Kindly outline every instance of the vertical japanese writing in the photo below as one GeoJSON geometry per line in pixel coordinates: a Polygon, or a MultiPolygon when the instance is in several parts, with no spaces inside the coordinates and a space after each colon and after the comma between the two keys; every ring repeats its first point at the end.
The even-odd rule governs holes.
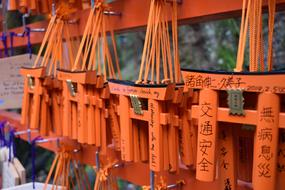
{"type": "Polygon", "coordinates": [[[154,132],[154,105],[153,103],[150,103],[150,110],[151,116],[149,124],[151,132],[151,143],[150,145],[151,149],[150,147],[151,153],[151,163],[150,163],[154,168],[156,165],[156,161],[155,146],[156,140],[154,132]]]}
{"type": "MultiPolygon", "coordinates": [[[[272,142],[272,128],[267,127],[263,127],[258,130],[257,137],[261,144],[259,148],[259,152],[258,157],[260,161],[257,166],[258,170],[258,176],[260,177],[269,178],[271,177],[270,164],[269,162],[273,156],[273,154],[271,151],[270,142],[272,142]]],[[[264,123],[273,123],[274,121],[274,111],[272,107],[269,107],[265,106],[263,107],[262,107],[259,113],[259,118],[260,122],[264,123]]]]}
{"type": "Polygon", "coordinates": [[[219,157],[220,185],[220,189],[227,190],[235,190],[236,188],[236,183],[237,179],[236,178],[235,164],[234,157],[235,159],[234,151],[235,147],[234,145],[232,127],[227,125],[221,124],[219,127],[219,157]]]}
{"type": "Polygon", "coordinates": [[[198,163],[198,164],[200,167],[200,171],[204,172],[208,172],[209,171],[209,167],[214,164],[212,162],[208,160],[209,150],[212,146],[212,144],[213,144],[211,139],[203,138],[205,137],[214,135],[213,134],[213,127],[212,120],[209,119],[213,117],[212,109],[213,109],[211,104],[212,103],[204,101],[206,102],[202,102],[200,109],[200,117],[202,121],[200,121],[200,123],[199,134],[203,136],[202,137],[199,141],[198,143],[199,145],[199,150],[202,156],[202,158],[198,163]]]}
{"type": "Polygon", "coordinates": [[[279,109],[280,101],[278,95],[267,92],[259,94],[258,100],[258,117],[256,129],[254,151],[254,158],[253,181],[253,189],[276,189],[277,160],[278,153],[277,150],[278,143],[279,119],[279,109]]]}
{"type": "Polygon", "coordinates": [[[212,181],[215,176],[215,160],[216,132],[216,128],[217,120],[216,122],[217,100],[217,92],[211,90],[205,89],[200,91],[199,119],[198,128],[198,132],[197,167],[197,174],[196,178],[203,181],[212,181]]]}

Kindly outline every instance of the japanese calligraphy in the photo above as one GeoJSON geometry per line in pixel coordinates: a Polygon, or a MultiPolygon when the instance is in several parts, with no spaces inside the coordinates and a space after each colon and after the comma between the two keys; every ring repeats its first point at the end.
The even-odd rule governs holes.
{"type": "Polygon", "coordinates": [[[210,115],[210,112],[212,109],[210,105],[210,103],[206,103],[206,102],[202,104],[201,107],[201,111],[202,113],[200,117],[205,117],[203,116],[212,117],[212,115],[210,115]]]}
{"type": "Polygon", "coordinates": [[[260,115],[260,120],[263,121],[263,120],[270,123],[270,122],[274,122],[274,114],[272,108],[273,107],[263,107],[261,112],[260,115]]]}
{"type": "Polygon", "coordinates": [[[203,158],[198,164],[200,167],[200,171],[210,171],[208,170],[209,166],[210,165],[214,165],[205,158],[203,158]]]}
{"type": "Polygon", "coordinates": [[[269,146],[263,145],[261,148],[261,154],[258,156],[261,157],[268,161],[273,157],[273,153],[271,151],[271,147],[269,146]]]}
{"type": "Polygon", "coordinates": [[[152,102],[150,105],[151,118],[149,124],[151,132],[151,142],[150,146],[151,154],[151,164],[154,168],[157,165],[156,160],[157,159],[156,156],[155,151],[156,147],[155,146],[156,140],[154,132],[154,126],[155,122],[154,115],[155,114],[154,111],[154,105],[152,102]]]}
{"type": "Polygon", "coordinates": [[[262,163],[258,164],[259,173],[259,177],[271,178],[269,177],[271,177],[270,172],[270,164],[268,163],[262,163]]]}
{"type": "Polygon", "coordinates": [[[265,141],[267,140],[271,142],[272,140],[272,129],[270,128],[265,128],[261,129],[258,133],[258,139],[261,141],[265,141]]]}
{"type": "Polygon", "coordinates": [[[203,141],[200,141],[199,144],[200,151],[202,152],[202,156],[207,155],[208,155],[207,150],[207,149],[212,147],[212,142],[210,141],[206,141],[208,140],[203,139],[203,141]]]}
{"type": "Polygon", "coordinates": [[[232,186],[230,182],[230,179],[228,178],[226,179],[225,179],[224,183],[225,187],[224,190],[232,190],[232,186]]]}
{"type": "Polygon", "coordinates": [[[226,171],[228,169],[229,165],[229,163],[224,160],[222,160],[221,167],[225,169],[226,171]]]}
{"type": "Polygon", "coordinates": [[[226,77],[221,79],[221,81],[219,83],[219,88],[222,89],[229,89],[236,88],[236,89],[240,88],[242,84],[244,84],[246,83],[241,81],[243,80],[239,77],[234,78],[233,76],[228,76],[226,79],[226,77]]]}
{"type": "Polygon", "coordinates": [[[221,154],[220,152],[221,156],[225,157],[228,152],[225,147],[222,147],[220,150],[221,154]]]}
{"type": "Polygon", "coordinates": [[[280,93],[285,94],[285,84],[280,81],[284,81],[284,75],[275,75],[273,74],[269,76],[261,74],[262,75],[246,75],[234,73],[224,73],[226,74],[218,73],[209,73],[193,71],[189,72],[190,71],[182,71],[186,87],[190,88],[199,89],[225,90],[234,89],[240,89],[249,92],[265,92],[280,93]],[[279,81],[279,82],[273,84],[266,80],[269,78],[273,81],[279,81]]]}
{"type": "Polygon", "coordinates": [[[205,121],[205,122],[201,124],[201,128],[200,133],[201,134],[206,136],[211,135],[213,134],[212,123],[211,125],[210,121],[205,121]]]}
{"type": "Polygon", "coordinates": [[[198,148],[197,157],[197,169],[196,178],[200,180],[204,180],[209,181],[214,180],[216,172],[215,171],[216,157],[215,153],[216,147],[216,143],[217,133],[216,135],[217,127],[217,119],[216,121],[218,100],[217,92],[209,89],[205,89],[200,92],[199,111],[198,135],[198,139],[197,150],[198,148]]]}
{"type": "Polygon", "coordinates": [[[214,79],[213,79],[209,77],[204,77],[201,75],[196,76],[194,75],[190,75],[189,77],[188,75],[185,81],[185,84],[190,87],[194,88],[195,87],[206,88],[210,88],[214,79]]]}

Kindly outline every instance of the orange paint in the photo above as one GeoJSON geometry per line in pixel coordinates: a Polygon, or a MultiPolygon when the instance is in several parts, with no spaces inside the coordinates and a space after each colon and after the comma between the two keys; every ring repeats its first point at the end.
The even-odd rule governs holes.
{"type": "Polygon", "coordinates": [[[237,167],[235,150],[236,148],[235,144],[235,140],[233,130],[232,128],[236,126],[232,126],[224,124],[224,125],[220,126],[219,137],[219,146],[218,151],[219,165],[218,170],[219,168],[219,173],[218,177],[221,190],[228,189],[226,188],[231,188],[232,190],[236,190],[237,188],[237,167]]]}
{"type": "Polygon", "coordinates": [[[216,180],[215,179],[216,173],[216,159],[217,137],[218,130],[217,121],[218,95],[216,91],[208,89],[204,89],[200,91],[199,104],[199,110],[198,137],[197,148],[196,179],[209,182],[216,180]]]}
{"type": "Polygon", "coordinates": [[[279,134],[279,128],[278,130],[279,123],[280,101],[278,95],[270,93],[261,93],[258,97],[258,113],[256,130],[254,140],[254,150],[253,173],[253,188],[263,190],[276,189],[277,159],[278,158],[277,153],[278,147],[277,149],[279,134]]]}

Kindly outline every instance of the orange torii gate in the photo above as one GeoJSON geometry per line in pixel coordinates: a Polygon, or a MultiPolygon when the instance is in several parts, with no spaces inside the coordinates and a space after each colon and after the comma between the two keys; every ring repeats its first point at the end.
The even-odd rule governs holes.
{"type": "Polygon", "coordinates": [[[255,72],[247,73],[223,72],[210,72],[184,69],[182,72],[185,83],[185,89],[191,89],[198,90],[199,96],[199,105],[193,105],[189,111],[193,119],[198,119],[198,132],[197,161],[196,165],[197,169],[196,178],[203,181],[214,181],[216,174],[216,165],[217,155],[219,155],[221,164],[227,159],[227,166],[220,170],[221,179],[222,185],[235,187],[236,181],[236,175],[234,150],[232,124],[240,124],[255,125],[256,129],[254,137],[253,173],[252,178],[254,189],[276,189],[277,181],[277,165],[284,165],[283,161],[280,157],[278,162],[278,149],[279,129],[285,128],[284,98],[285,90],[285,72],[269,72],[259,73],[255,72]],[[231,138],[225,143],[218,142],[218,131],[221,130],[223,138],[231,138]],[[224,122],[220,127],[219,122],[224,122]],[[230,125],[224,123],[232,123],[230,125]],[[227,175],[222,174],[227,172],[227,175]]]}
{"type": "Polygon", "coordinates": [[[175,88],[175,84],[163,85],[142,85],[127,81],[109,80],[109,84],[111,93],[119,95],[119,100],[118,110],[121,126],[121,152],[122,160],[129,161],[149,161],[150,169],[157,172],[167,170],[178,171],[178,155],[175,153],[179,151],[171,148],[177,149],[178,139],[175,140],[175,134],[171,137],[167,137],[167,133],[165,131],[167,127],[180,127],[180,119],[178,114],[174,112],[170,112],[166,107],[166,103],[171,104],[180,104],[182,100],[183,88],[175,88]],[[166,145],[164,139],[171,138],[173,141],[166,145]],[[135,145],[135,141],[139,142],[138,146],[135,145]],[[140,122],[147,122],[146,126],[140,122]],[[140,126],[140,132],[137,131],[140,126]]]}

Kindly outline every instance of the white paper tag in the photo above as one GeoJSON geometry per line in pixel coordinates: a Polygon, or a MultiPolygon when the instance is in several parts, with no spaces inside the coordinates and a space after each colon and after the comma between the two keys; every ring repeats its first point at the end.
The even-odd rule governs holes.
{"type": "Polygon", "coordinates": [[[21,55],[10,57],[0,59],[0,109],[10,109],[21,108],[22,104],[22,100],[24,81],[22,76],[21,76],[19,72],[21,67],[31,67],[36,59],[36,55],[33,55],[31,59],[30,58],[29,54],[23,54],[25,55],[21,55]]]}
{"type": "Polygon", "coordinates": [[[4,162],[8,161],[8,155],[9,151],[7,147],[2,147],[4,148],[0,148],[0,173],[1,171],[0,175],[2,175],[2,171],[3,165],[4,162]]]}
{"type": "Polygon", "coordinates": [[[5,188],[12,187],[16,186],[20,184],[20,178],[13,164],[14,163],[5,162],[3,163],[2,174],[2,188],[5,188]]]}
{"type": "Polygon", "coordinates": [[[14,166],[20,178],[20,184],[25,184],[26,182],[26,171],[22,164],[21,163],[18,159],[19,158],[14,158],[13,161],[14,166]]]}

